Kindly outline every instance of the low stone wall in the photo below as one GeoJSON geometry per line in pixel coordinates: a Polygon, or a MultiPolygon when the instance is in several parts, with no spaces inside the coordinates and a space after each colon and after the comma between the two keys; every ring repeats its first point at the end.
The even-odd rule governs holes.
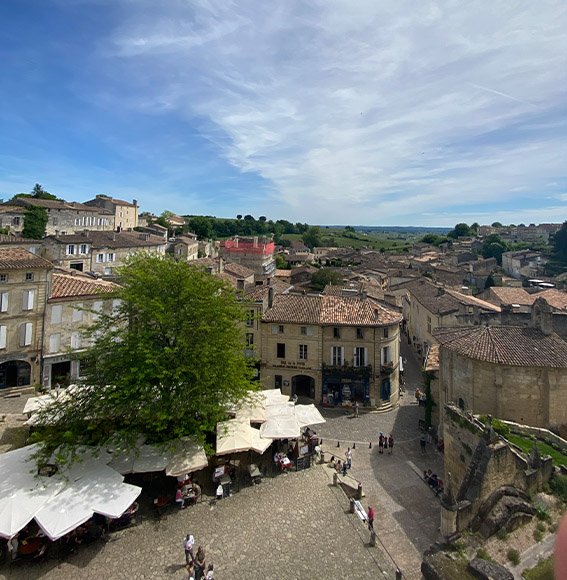
{"type": "Polygon", "coordinates": [[[549,430],[542,428],[525,425],[503,420],[501,422],[509,427],[512,433],[528,436],[534,436],[538,439],[542,440],[559,449],[564,453],[567,454],[567,441],[549,430]]]}

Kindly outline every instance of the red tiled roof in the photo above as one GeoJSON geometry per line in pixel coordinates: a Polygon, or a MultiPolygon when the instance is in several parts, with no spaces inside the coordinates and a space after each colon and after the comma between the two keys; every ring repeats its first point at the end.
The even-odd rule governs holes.
{"type": "Polygon", "coordinates": [[[91,279],[83,276],[79,276],[62,274],[53,274],[52,279],[52,289],[50,299],[54,299],[71,297],[88,296],[95,296],[101,294],[106,294],[116,290],[119,286],[111,282],[100,280],[91,279]]]}
{"type": "Polygon", "coordinates": [[[433,334],[442,347],[469,358],[491,363],[511,366],[534,367],[567,368],[567,343],[555,334],[546,335],[538,329],[522,327],[502,326],[476,326],[463,328],[444,328],[436,329],[433,334]]]}
{"type": "Polygon", "coordinates": [[[0,248],[0,269],[52,269],[54,264],[21,248],[0,248]]]}
{"type": "Polygon", "coordinates": [[[309,295],[290,295],[275,296],[272,308],[266,311],[263,317],[264,322],[282,322],[330,325],[369,326],[380,326],[393,324],[401,321],[401,314],[375,303],[368,299],[337,296],[309,295]]]}

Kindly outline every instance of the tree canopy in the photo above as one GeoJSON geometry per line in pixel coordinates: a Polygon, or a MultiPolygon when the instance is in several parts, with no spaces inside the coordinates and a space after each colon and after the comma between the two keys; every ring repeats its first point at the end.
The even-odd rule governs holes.
{"type": "Polygon", "coordinates": [[[450,231],[447,235],[448,237],[452,238],[467,237],[475,234],[472,232],[470,227],[465,223],[458,223],[453,230],[450,231]]]}
{"type": "Polygon", "coordinates": [[[316,226],[308,227],[308,230],[304,233],[302,237],[303,241],[308,248],[313,248],[321,245],[321,235],[320,228],[316,226]]]}
{"type": "Polygon", "coordinates": [[[314,289],[319,290],[323,290],[327,284],[337,285],[341,285],[343,281],[341,274],[337,271],[329,268],[322,268],[314,273],[311,280],[311,285],[314,289]]]}
{"type": "Polygon", "coordinates": [[[45,236],[48,219],[48,212],[44,207],[32,206],[27,209],[24,214],[24,221],[22,235],[24,238],[40,240],[45,236]]]}
{"type": "Polygon", "coordinates": [[[553,247],[554,253],[558,259],[567,262],[567,220],[562,225],[562,226],[555,234],[553,238],[553,247]]]}
{"type": "Polygon", "coordinates": [[[158,443],[189,435],[203,442],[207,433],[214,430],[217,422],[225,418],[226,405],[242,400],[254,387],[251,370],[243,352],[242,327],[239,322],[244,320],[243,308],[236,300],[233,289],[220,279],[203,270],[169,258],[139,254],[130,258],[119,272],[121,287],[112,294],[113,313],[99,314],[98,322],[86,333],[93,343],[82,356],[89,363],[84,366],[84,386],[69,399],[40,412],[39,423],[45,425],[34,434],[47,455],[64,443],[74,448],[83,444],[101,446],[111,437],[128,442],[143,434],[148,442],[158,443]]]}
{"type": "Polygon", "coordinates": [[[42,186],[38,183],[36,183],[33,188],[31,193],[20,193],[15,195],[14,198],[23,197],[50,200],[60,200],[58,197],[44,190],[42,186]]]}
{"type": "Polygon", "coordinates": [[[500,238],[497,234],[491,234],[484,239],[482,248],[481,253],[484,258],[488,258],[492,257],[496,258],[498,264],[502,264],[502,254],[510,249],[507,243],[500,238]]]}

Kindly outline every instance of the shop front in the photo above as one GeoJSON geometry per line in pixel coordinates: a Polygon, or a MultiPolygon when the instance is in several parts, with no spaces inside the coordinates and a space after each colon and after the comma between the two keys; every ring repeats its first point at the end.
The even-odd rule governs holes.
{"type": "Polygon", "coordinates": [[[372,404],[370,393],[370,384],[372,368],[370,366],[361,368],[325,367],[323,371],[322,404],[325,406],[351,406],[356,401],[361,405],[368,406],[372,404]]]}

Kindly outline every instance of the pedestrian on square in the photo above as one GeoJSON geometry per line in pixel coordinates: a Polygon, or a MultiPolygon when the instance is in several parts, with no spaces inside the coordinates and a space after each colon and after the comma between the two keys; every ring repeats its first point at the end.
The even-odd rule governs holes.
{"type": "Polygon", "coordinates": [[[425,454],[426,452],[426,435],[423,433],[420,438],[420,445],[422,454],[425,454]]]}
{"type": "Polygon", "coordinates": [[[415,393],[415,394],[416,403],[419,405],[421,397],[421,392],[419,388],[416,388],[415,393]]]}
{"type": "Polygon", "coordinates": [[[199,546],[194,562],[195,572],[195,580],[200,580],[204,577],[205,573],[206,561],[205,552],[202,546],[199,546]]]}
{"type": "Polygon", "coordinates": [[[194,566],[193,563],[192,563],[185,565],[185,568],[187,572],[186,580],[195,580],[194,566]]]}
{"type": "Polygon", "coordinates": [[[194,560],[193,550],[194,542],[195,544],[194,536],[190,534],[187,534],[183,542],[184,552],[185,550],[186,562],[188,564],[192,564],[194,560]]]}
{"type": "Polygon", "coordinates": [[[348,475],[347,474],[348,465],[346,461],[343,463],[342,470],[342,475],[344,476],[348,475]]]}
{"type": "Polygon", "coordinates": [[[394,441],[392,434],[390,434],[388,440],[388,444],[389,454],[391,455],[393,451],[394,441]]]}
{"type": "Polygon", "coordinates": [[[388,440],[387,436],[384,435],[384,450],[387,451],[388,449],[388,440]]]}
{"type": "Polygon", "coordinates": [[[379,453],[382,454],[383,454],[384,442],[384,436],[382,432],[380,432],[379,437],[379,442],[378,440],[379,448],[379,453]]]}
{"type": "Polygon", "coordinates": [[[369,530],[374,530],[373,525],[375,516],[375,512],[373,507],[369,505],[367,515],[368,526],[369,530]]]}
{"type": "Polygon", "coordinates": [[[359,405],[358,401],[355,401],[354,404],[354,417],[357,418],[359,417],[359,405]]]}
{"type": "Polygon", "coordinates": [[[224,491],[221,483],[220,482],[216,490],[216,499],[219,500],[223,499],[224,491]]]}
{"type": "Polygon", "coordinates": [[[346,468],[349,469],[351,468],[352,464],[352,452],[350,448],[350,446],[345,453],[346,461],[346,468]]]}
{"type": "Polygon", "coordinates": [[[210,564],[209,564],[205,578],[205,580],[214,580],[214,567],[212,563],[210,564]]]}

